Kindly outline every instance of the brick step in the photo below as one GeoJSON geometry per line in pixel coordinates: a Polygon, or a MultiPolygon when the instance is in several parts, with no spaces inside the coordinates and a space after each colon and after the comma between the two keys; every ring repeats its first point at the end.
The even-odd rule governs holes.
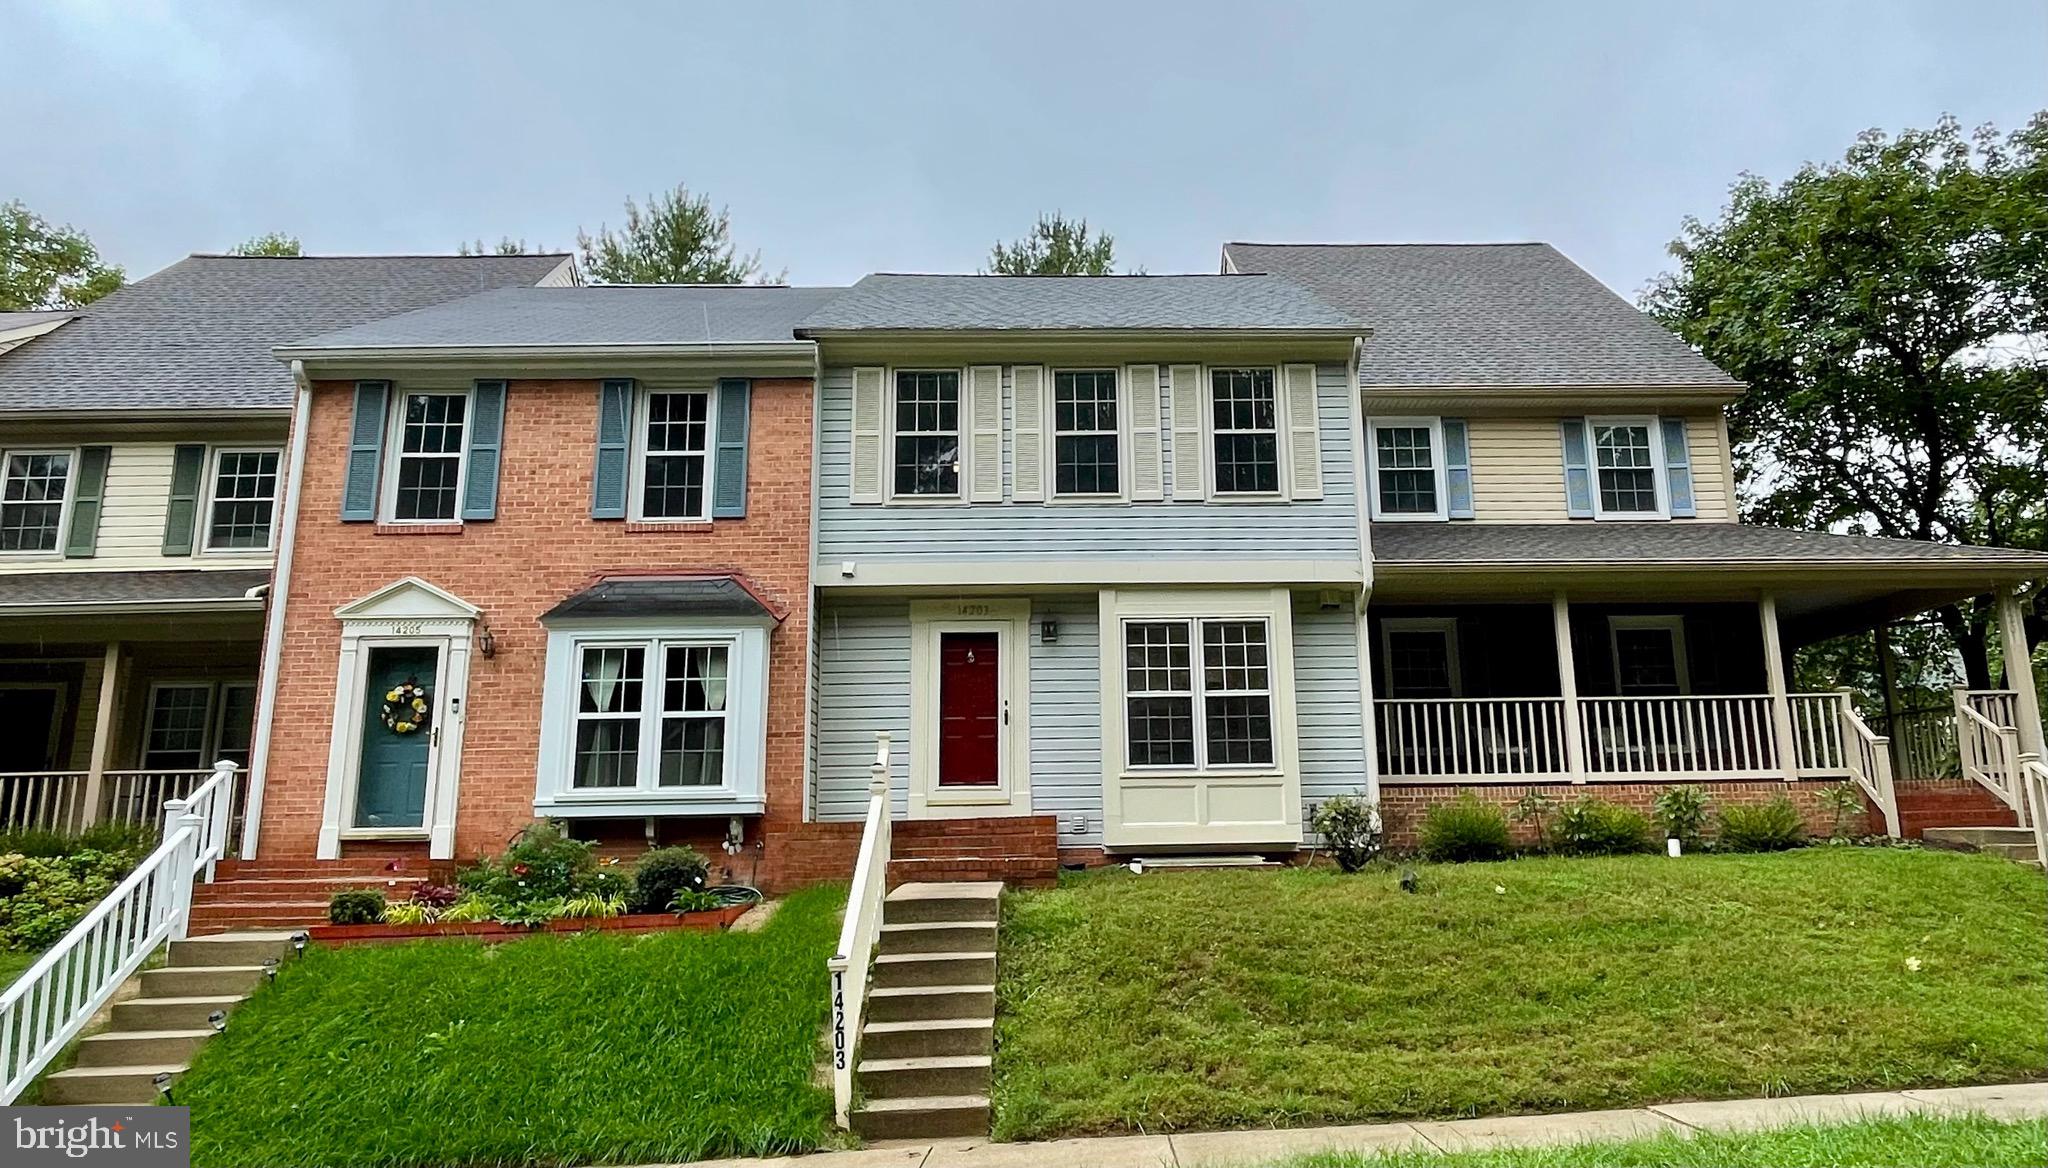
{"type": "Polygon", "coordinates": [[[854,1131],[866,1140],[986,1137],[990,1126],[988,1097],[984,1094],[957,1096],[932,1096],[869,1100],[851,1117],[854,1131]]]}
{"type": "Polygon", "coordinates": [[[1056,882],[1058,867],[1056,854],[1046,855],[891,859],[887,877],[892,884],[915,882],[997,882],[1014,885],[1045,885],[1056,882]]]}
{"type": "Polygon", "coordinates": [[[262,903],[250,905],[223,905],[195,906],[192,911],[191,928],[195,934],[202,934],[277,929],[298,929],[327,922],[328,904],[322,901],[308,904],[262,903]]]}
{"type": "Polygon", "coordinates": [[[396,871],[390,858],[358,858],[326,861],[290,860],[222,860],[215,866],[218,879],[261,878],[317,878],[347,875],[373,876],[384,875],[422,880],[429,874],[426,861],[401,861],[396,871]]]}
{"type": "Polygon", "coordinates": [[[194,905],[267,903],[280,901],[296,903],[306,903],[331,897],[332,893],[345,889],[364,889],[384,892],[388,898],[402,899],[409,896],[420,882],[412,880],[391,880],[380,877],[353,876],[312,879],[240,879],[195,886],[194,905]]]}

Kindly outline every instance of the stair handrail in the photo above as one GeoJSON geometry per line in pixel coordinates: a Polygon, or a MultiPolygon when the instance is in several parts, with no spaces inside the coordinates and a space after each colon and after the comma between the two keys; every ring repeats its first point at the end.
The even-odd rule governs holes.
{"type": "Polygon", "coordinates": [[[209,823],[186,800],[173,799],[165,803],[165,832],[158,847],[0,995],[0,1104],[11,1104],[164,942],[184,939],[188,933],[194,881],[209,823]]]}
{"type": "Polygon", "coordinates": [[[1956,703],[1958,750],[1962,775],[1990,791],[2015,812],[2024,827],[2027,814],[2025,798],[2021,790],[2019,741],[2016,729],[1996,723],[1966,701],[1958,689],[1956,703]]]}
{"type": "Polygon", "coordinates": [[[2028,752],[2020,754],[2020,772],[2024,804],[2027,810],[2026,823],[2030,825],[2036,849],[2036,859],[2044,868],[2048,868],[2048,767],[2037,753],[2028,752]]]}
{"type": "Polygon", "coordinates": [[[221,760],[214,764],[212,775],[183,800],[193,813],[199,815],[205,823],[197,861],[203,865],[203,881],[213,883],[216,861],[226,857],[238,770],[237,764],[229,760],[221,760]]]}
{"type": "Polygon", "coordinates": [[[1886,836],[1898,838],[1901,833],[1889,736],[1876,734],[1855,709],[1852,690],[1841,690],[1842,756],[1850,777],[1883,814],[1886,836]]]}
{"type": "Polygon", "coordinates": [[[889,778],[890,734],[878,731],[865,823],[838,944],[827,964],[831,983],[832,1019],[832,1071],[836,1122],[842,1129],[850,1126],[855,1064],[872,957],[881,924],[891,846],[889,778]]]}

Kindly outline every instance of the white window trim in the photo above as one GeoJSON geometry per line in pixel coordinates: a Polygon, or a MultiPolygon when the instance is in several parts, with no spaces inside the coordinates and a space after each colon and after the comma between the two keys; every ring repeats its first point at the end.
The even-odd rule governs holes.
{"type": "Polygon", "coordinates": [[[1606,416],[1586,418],[1586,445],[1593,511],[1596,520],[1630,520],[1669,519],[1669,493],[1659,418],[1654,415],[1642,416],[1606,416]],[[1602,426],[1644,427],[1647,433],[1657,504],[1655,511],[1609,511],[1602,506],[1599,454],[1597,431],[1602,426]]]}
{"type": "MultiPolygon", "coordinates": [[[[1116,639],[1120,654],[1126,650],[1129,626],[1136,624],[1184,624],[1189,630],[1191,705],[1195,753],[1193,766],[1170,764],[1138,764],[1129,760],[1128,709],[1131,698],[1142,695],[1128,692],[1127,680],[1119,683],[1123,724],[1124,768],[1128,774],[1160,773],[1217,776],[1272,773],[1279,765],[1281,755],[1275,686],[1275,633],[1273,621],[1264,614],[1188,616],[1125,615],[1118,621],[1116,639]],[[1269,718],[1274,735],[1271,763],[1215,764],[1209,758],[1205,698],[1211,694],[1206,685],[1206,661],[1204,653],[1204,626],[1220,623],[1259,624],[1264,630],[1267,654],[1267,687],[1263,690],[1222,690],[1220,696],[1264,696],[1268,698],[1269,718]]],[[[1182,696],[1148,691],[1153,696],[1182,696]]]]}
{"type": "Polygon", "coordinates": [[[563,621],[549,627],[534,809],[537,816],[634,817],[673,815],[753,815],[765,810],[766,716],[770,673],[768,639],[770,622],[695,621],[685,618],[652,617],[563,621]],[[574,786],[577,699],[584,648],[645,647],[650,659],[643,695],[641,746],[634,787],[580,788],[574,786]],[[658,786],[661,685],[667,647],[711,645],[727,647],[726,730],[721,786],[658,786]]]}
{"type": "Polygon", "coordinates": [[[15,456],[64,455],[68,458],[63,497],[60,504],[55,547],[48,550],[35,549],[0,551],[0,559],[64,559],[77,490],[80,453],[77,447],[53,447],[27,446],[0,450],[0,492],[4,492],[7,471],[15,456]]]}
{"type": "MultiPolygon", "coordinates": [[[[1126,371],[1124,366],[1046,366],[1043,405],[1047,412],[1044,422],[1044,478],[1047,502],[1065,505],[1118,504],[1130,502],[1131,482],[1131,414],[1126,371]],[[1111,493],[1063,493],[1058,491],[1058,441],[1062,434],[1057,425],[1057,378],[1060,373],[1109,372],[1113,378],[1116,421],[1118,491],[1111,493]]],[[[1066,436],[1102,435],[1110,431],[1064,431],[1066,436]]],[[[1022,409],[1022,403],[1013,403],[1013,409],[1022,409]]]]}
{"type": "Polygon", "coordinates": [[[1030,601],[1011,599],[959,601],[913,601],[910,610],[912,706],[907,806],[911,818],[942,818],[958,813],[993,816],[1031,815],[1029,643],[1030,601]],[[993,788],[941,788],[938,783],[939,734],[940,634],[948,632],[994,632],[998,638],[1000,707],[1005,713],[998,753],[999,783],[993,788]]]}
{"type": "MultiPolygon", "coordinates": [[[[386,450],[379,523],[398,525],[439,525],[462,524],[467,482],[468,458],[474,411],[473,389],[454,387],[443,388],[393,386],[385,440],[386,450]],[[464,415],[460,442],[456,453],[457,469],[454,492],[455,504],[452,515],[446,518],[400,519],[396,517],[396,502],[399,486],[399,470],[405,453],[402,449],[405,420],[405,405],[408,398],[415,395],[460,397],[464,399],[464,415]]],[[[419,457],[446,457],[439,455],[423,455],[419,457]]]]}
{"type": "Polygon", "coordinates": [[[661,523],[711,523],[712,499],[715,487],[714,476],[717,445],[718,397],[715,384],[650,385],[643,383],[636,388],[629,441],[628,516],[632,522],[661,523]],[[701,513],[691,516],[647,516],[644,511],[648,433],[651,417],[651,397],[656,394],[675,394],[679,393],[697,394],[706,398],[706,417],[702,503],[701,513]]]}
{"type": "Polygon", "coordinates": [[[272,551],[276,547],[283,489],[284,469],[283,451],[277,447],[261,446],[224,446],[209,449],[202,509],[198,520],[200,554],[214,556],[259,555],[272,551]],[[271,519],[266,543],[259,547],[213,547],[212,542],[212,520],[219,482],[221,464],[225,456],[239,454],[273,454],[278,458],[271,497],[271,519]]]}
{"type": "Polygon", "coordinates": [[[1368,417],[1365,440],[1369,475],[1370,514],[1374,521],[1392,522],[1448,520],[1448,471],[1441,416],[1391,417],[1368,417]],[[1433,512],[1408,512],[1390,513],[1382,511],[1377,442],[1377,431],[1381,428],[1419,428],[1428,430],[1436,506],[1433,512]]]}
{"type": "MultiPolygon", "coordinates": [[[[1201,423],[1203,444],[1202,461],[1207,501],[1225,503],[1289,501],[1292,478],[1292,463],[1286,423],[1287,410],[1286,391],[1280,365],[1254,364],[1205,365],[1201,367],[1203,403],[1201,423]],[[1277,490],[1272,492],[1223,492],[1217,486],[1217,462],[1215,445],[1214,374],[1219,371],[1261,371],[1270,373],[1274,399],[1274,427],[1272,431],[1275,441],[1277,490]]],[[[1264,431],[1229,431],[1233,433],[1260,433],[1264,431]]]]}
{"type": "MultiPolygon", "coordinates": [[[[223,742],[226,738],[226,715],[228,711],[227,691],[237,688],[246,688],[252,691],[252,698],[257,690],[257,681],[251,679],[231,679],[218,682],[213,702],[213,712],[208,754],[214,756],[208,759],[208,766],[217,761],[224,750],[223,742]]],[[[253,750],[253,726],[252,722],[250,746],[253,750]]],[[[252,701],[251,705],[252,715],[256,704],[252,701]]]]}
{"type": "Polygon", "coordinates": [[[1463,696],[1458,637],[1458,620],[1454,617],[1388,617],[1381,620],[1381,677],[1385,695],[1390,699],[1399,699],[1394,692],[1391,653],[1391,637],[1396,632],[1438,632],[1443,634],[1448,658],[1448,676],[1453,700],[1463,696]]]}
{"type": "Polygon", "coordinates": [[[218,682],[202,679],[172,679],[153,681],[149,687],[143,712],[142,736],[136,758],[139,769],[165,772],[209,769],[213,760],[209,758],[215,740],[213,730],[218,713],[218,682]],[[193,767],[159,767],[149,762],[154,722],[159,694],[167,690],[202,690],[206,694],[198,760],[193,767]]]}
{"type": "Polygon", "coordinates": [[[885,503],[915,506],[957,505],[969,502],[969,483],[972,472],[970,443],[972,432],[969,410],[969,371],[967,367],[929,366],[885,367],[882,438],[883,495],[885,503]],[[896,489],[897,392],[899,374],[953,373],[957,376],[956,409],[956,492],[952,494],[898,493],[896,489]]]}
{"type": "Polygon", "coordinates": [[[1616,693],[1620,696],[1660,696],[1622,694],[1621,667],[1617,632],[1624,630],[1641,630],[1662,629],[1670,632],[1678,695],[1682,696],[1691,694],[1689,666],[1685,641],[1684,618],[1679,615],[1657,615],[1637,616],[1609,615],[1608,619],[1610,658],[1616,693]]]}

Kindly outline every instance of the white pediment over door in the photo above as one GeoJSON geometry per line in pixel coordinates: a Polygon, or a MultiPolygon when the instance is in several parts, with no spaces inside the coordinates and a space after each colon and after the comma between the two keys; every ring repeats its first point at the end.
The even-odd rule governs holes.
{"type": "Polygon", "coordinates": [[[474,621],[481,613],[480,609],[449,592],[417,577],[407,576],[336,609],[333,615],[345,621],[474,621]]]}

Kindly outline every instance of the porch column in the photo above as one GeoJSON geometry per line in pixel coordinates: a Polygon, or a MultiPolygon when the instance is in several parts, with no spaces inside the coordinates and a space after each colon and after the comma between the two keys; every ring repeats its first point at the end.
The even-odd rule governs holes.
{"type": "Polygon", "coordinates": [[[2005,664],[2006,686],[2016,693],[2017,714],[2016,719],[2021,751],[2039,756],[2043,753],[2043,730],[2031,662],[2031,654],[2025,634],[2023,611],[2015,587],[2008,585],[2000,588],[1997,595],[1997,622],[2005,664]]]}
{"type": "Polygon", "coordinates": [[[1770,697],[1774,732],[1781,770],[1786,781],[1796,781],[1798,774],[1797,749],[1789,703],[1775,597],[1771,594],[1765,594],[1758,600],[1766,670],[1767,690],[1770,697]]]}
{"type": "Polygon", "coordinates": [[[1570,781],[1576,784],[1585,784],[1587,772],[1582,726],[1579,711],[1575,664],[1566,594],[1560,590],[1553,595],[1552,609],[1567,765],[1570,781]]]}
{"type": "Polygon", "coordinates": [[[119,690],[118,679],[122,646],[120,642],[109,642],[105,648],[92,746],[81,811],[81,827],[90,827],[99,821],[104,778],[110,756],[119,690]]]}
{"type": "Polygon", "coordinates": [[[1874,631],[1876,654],[1882,688],[1884,723],[1895,775],[1905,775],[1904,739],[1897,722],[1899,710],[1895,660],[1893,653],[1888,623],[1878,625],[1874,631]]]}

